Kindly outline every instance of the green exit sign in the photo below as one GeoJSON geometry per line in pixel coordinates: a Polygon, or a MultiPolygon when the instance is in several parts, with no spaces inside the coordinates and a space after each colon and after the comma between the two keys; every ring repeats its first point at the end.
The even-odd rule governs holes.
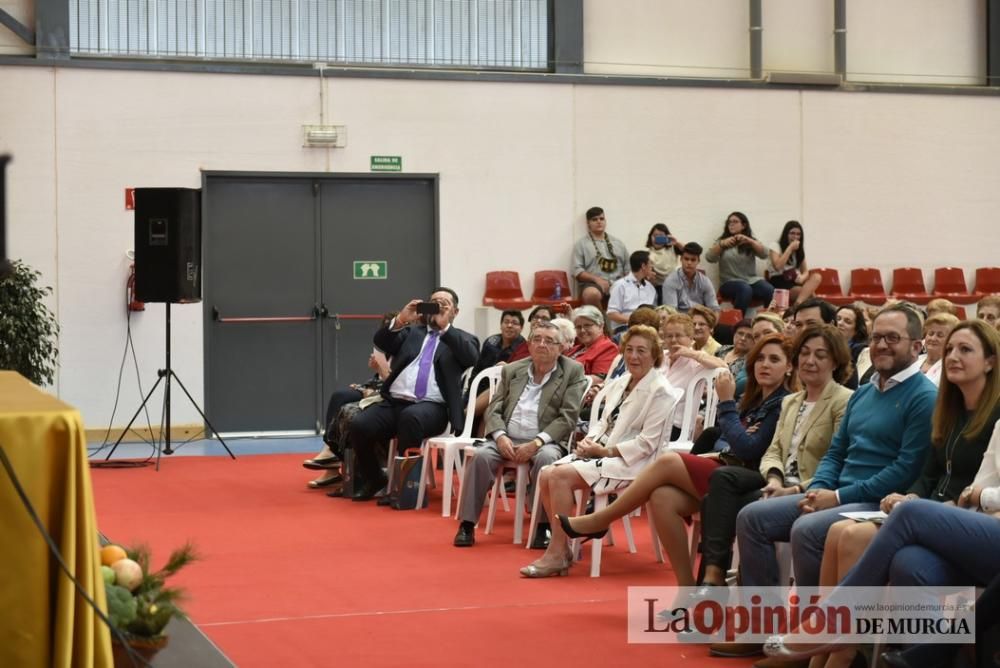
{"type": "Polygon", "coordinates": [[[363,260],[353,262],[353,278],[356,280],[383,280],[387,278],[388,269],[388,265],[387,261],[363,260]]]}
{"type": "Polygon", "coordinates": [[[379,171],[400,172],[402,169],[402,161],[401,156],[373,156],[370,157],[370,171],[379,171]]]}

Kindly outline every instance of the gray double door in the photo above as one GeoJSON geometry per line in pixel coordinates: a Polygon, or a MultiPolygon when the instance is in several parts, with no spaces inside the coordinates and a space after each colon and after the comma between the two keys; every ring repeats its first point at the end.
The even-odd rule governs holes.
{"type": "Polygon", "coordinates": [[[383,313],[398,309],[412,298],[428,296],[438,278],[435,177],[234,174],[209,172],[204,175],[203,232],[205,371],[205,409],[214,427],[221,432],[315,431],[322,425],[327,398],[334,389],[361,382],[373,374],[367,367],[373,336],[383,313]]]}

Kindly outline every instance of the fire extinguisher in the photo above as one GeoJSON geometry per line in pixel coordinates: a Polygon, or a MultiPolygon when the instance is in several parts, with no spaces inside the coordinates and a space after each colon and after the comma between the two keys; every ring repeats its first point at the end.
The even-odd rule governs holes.
{"type": "Polygon", "coordinates": [[[131,263],[129,270],[129,274],[127,282],[127,304],[128,310],[133,312],[146,310],[144,302],[138,300],[135,295],[135,264],[131,263]]]}

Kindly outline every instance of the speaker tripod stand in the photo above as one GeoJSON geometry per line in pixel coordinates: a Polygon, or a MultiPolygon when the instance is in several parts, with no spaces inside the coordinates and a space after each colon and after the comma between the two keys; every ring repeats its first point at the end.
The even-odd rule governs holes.
{"type": "Polygon", "coordinates": [[[172,455],[170,432],[171,428],[171,387],[172,381],[176,381],[188,399],[200,415],[206,426],[208,434],[214,434],[231,458],[235,460],[235,456],[221,436],[215,429],[201,408],[188,391],[179,377],[173,370],[171,366],[171,305],[169,301],[165,303],[165,333],[166,337],[165,354],[165,368],[157,370],[158,379],[143,399],[140,405],[106,457],[105,461],[109,460],[142,411],[145,407],[161,382],[164,382],[164,419],[161,423],[163,427],[163,449],[160,448],[159,436],[156,441],[157,455],[156,470],[159,470],[161,454],[172,455]]]}

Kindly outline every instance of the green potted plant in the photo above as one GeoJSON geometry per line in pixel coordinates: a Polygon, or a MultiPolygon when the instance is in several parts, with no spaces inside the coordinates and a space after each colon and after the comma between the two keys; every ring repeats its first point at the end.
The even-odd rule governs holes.
{"type": "Polygon", "coordinates": [[[150,549],[144,545],[126,549],[116,545],[107,545],[101,550],[102,571],[105,579],[109,618],[116,632],[112,634],[115,665],[132,666],[128,652],[121,644],[119,638],[127,642],[131,649],[147,660],[166,645],[168,639],[163,630],[173,617],[184,618],[185,614],[178,605],[185,595],[182,589],[166,586],[167,579],[198,558],[193,546],[189,543],[170,553],[166,563],[159,571],[150,570],[150,549]]]}
{"type": "Polygon", "coordinates": [[[49,385],[53,384],[57,355],[57,337],[59,329],[55,316],[45,305],[44,298],[52,292],[51,287],[38,287],[39,272],[32,269],[19,260],[13,260],[9,274],[0,281],[0,368],[16,371],[37,385],[49,385]]]}

